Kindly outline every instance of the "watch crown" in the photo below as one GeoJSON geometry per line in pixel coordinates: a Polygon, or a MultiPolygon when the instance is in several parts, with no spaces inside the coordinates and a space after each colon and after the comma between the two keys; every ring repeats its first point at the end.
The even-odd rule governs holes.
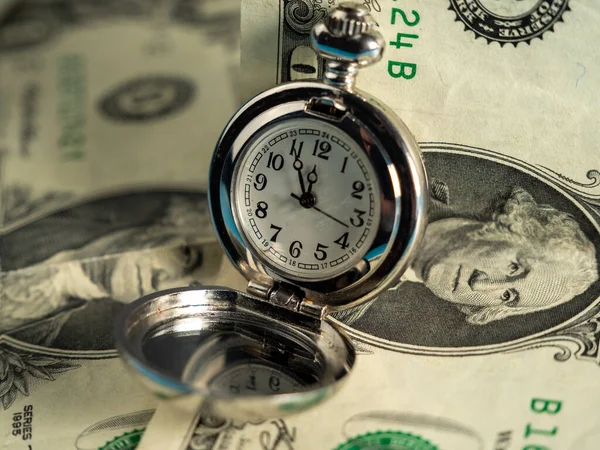
{"type": "Polygon", "coordinates": [[[369,32],[374,28],[376,24],[372,17],[364,7],[350,3],[342,3],[330,13],[326,20],[326,25],[330,32],[337,36],[352,36],[369,32]]]}
{"type": "Polygon", "coordinates": [[[367,66],[377,62],[381,59],[385,45],[383,37],[377,29],[377,24],[369,12],[362,5],[354,3],[342,3],[330,12],[323,22],[318,23],[313,27],[311,38],[313,46],[321,57],[325,59],[325,69],[323,73],[323,78],[325,82],[352,90],[358,68],[367,66]]]}

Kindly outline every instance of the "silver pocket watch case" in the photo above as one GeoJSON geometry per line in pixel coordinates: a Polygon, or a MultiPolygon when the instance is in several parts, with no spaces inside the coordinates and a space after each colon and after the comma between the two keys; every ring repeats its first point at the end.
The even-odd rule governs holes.
{"type": "Polygon", "coordinates": [[[312,30],[313,45],[326,61],[322,80],[290,82],[265,91],[247,102],[230,120],[217,143],[209,174],[209,202],[214,225],[225,253],[248,281],[247,293],[223,287],[188,287],[153,293],[125,306],[116,321],[116,340],[123,359],[147,386],[161,397],[181,400],[180,404],[196,410],[201,403],[219,416],[242,421],[257,421],[303,411],[336,394],[351,371],[357,354],[341,326],[328,315],[369,301],[397,282],[412,260],[425,231],[428,184],[418,145],[407,127],[386,106],[353,87],[358,68],[380,61],[384,42],[368,12],[356,5],[342,4],[312,30]],[[362,177],[359,181],[344,178],[346,167],[362,177]],[[296,151],[294,139],[305,139],[303,153],[296,151]],[[268,197],[272,205],[268,223],[264,199],[268,197]],[[269,224],[279,235],[265,234],[269,224]],[[282,226],[269,223],[274,215],[282,226]],[[267,190],[267,169],[272,185],[267,190]],[[326,259],[335,249],[337,258],[326,259]],[[348,184],[350,191],[340,192],[348,184]]]}

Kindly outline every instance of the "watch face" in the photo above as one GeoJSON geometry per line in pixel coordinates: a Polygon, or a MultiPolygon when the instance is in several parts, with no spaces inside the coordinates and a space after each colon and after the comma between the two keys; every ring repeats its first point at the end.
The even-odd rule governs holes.
{"type": "Polygon", "coordinates": [[[343,273],[360,262],[374,241],[379,225],[381,209],[378,179],[367,153],[349,135],[327,122],[311,119],[291,119],[268,128],[259,134],[244,150],[234,176],[232,196],[239,226],[247,242],[268,261],[268,265],[289,277],[312,280],[323,280],[343,273]]]}

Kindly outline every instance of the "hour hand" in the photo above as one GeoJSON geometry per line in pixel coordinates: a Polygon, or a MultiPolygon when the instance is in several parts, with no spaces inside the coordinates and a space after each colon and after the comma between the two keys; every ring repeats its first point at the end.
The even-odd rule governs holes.
{"type": "Polygon", "coordinates": [[[308,193],[310,193],[312,189],[312,185],[316,182],[317,182],[318,178],[316,171],[316,164],[311,171],[307,174],[307,179],[309,183],[309,185],[306,191],[308,193]]]}

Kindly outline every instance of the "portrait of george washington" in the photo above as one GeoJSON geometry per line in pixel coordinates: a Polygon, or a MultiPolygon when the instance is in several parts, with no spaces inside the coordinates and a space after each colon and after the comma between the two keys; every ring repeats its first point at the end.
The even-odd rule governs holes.
{"type": "Polygon", "coordinates": [[[70,350],[105,350],[114,348],[113,325],[114,318],[123,305],[158,290],[201,283],[211,280],[219,273],[223,257],[212,228],[205,192],[146,191],[105,197],[70,206],[26,223],[4,236],[0,243],[0,249],[3,256],[3,271],[0,275],[0,305],[2,312],[0,319],[0,332],[31,344],[70,350]]]}
{"type": "Polygon", "coordinates": [[[434,153],[427,155],[431,199],[428,225],[422,245],[413,262],[398,284],[375,300],[346,312],[336,313],[336,317],[347,325],[361,332],[395,342],[438,347],[466,347],[504,342],[551,328],[575,315],[599,297],[598,245],[599,237],[593,223],[566,198],[539,180],[516,169],[486,160],[463,155],[434,153]]]}

